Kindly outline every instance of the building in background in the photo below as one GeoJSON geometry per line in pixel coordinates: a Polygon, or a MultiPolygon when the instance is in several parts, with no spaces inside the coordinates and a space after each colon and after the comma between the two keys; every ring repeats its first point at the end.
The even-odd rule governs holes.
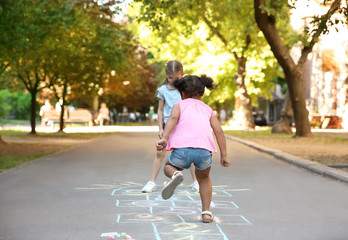
{"type": "MultiPolygon", "coordinates": [[[[348,29],[347,25],[338,24],[329,29],[329,33],[321,36],[318,43],[314,47],[312,52],[308,57],[303,69],[303,88],[310,120],[314,126],[325,128],[328,127],[340,127],[348,129],[348,29]],[[339,123],[331,124],[330,121],[339,119],[339,123]]],[[[291,23],[294,29],[298,31],[304,31],[305,27],[311,28],[310,24],[312,15],[325,14],[330,6],[321,4],[316,0],[308,1],[297,1],[297,7],[293,11],[291,18],[291,23]]],[[[284,101],[284,95],[279,91],[279,87],[275,87],[272,100],[260,99],[258,108],[264,111],[269,124],[275,123],[280,117],[281,107],[284,101]]],[[[295,46],[292,50],[292,56],[295,62],[299,59],[301,52],[300,46],[295,46]]],[[[347,4],[343,0],[341,4],[347,4]]]]}

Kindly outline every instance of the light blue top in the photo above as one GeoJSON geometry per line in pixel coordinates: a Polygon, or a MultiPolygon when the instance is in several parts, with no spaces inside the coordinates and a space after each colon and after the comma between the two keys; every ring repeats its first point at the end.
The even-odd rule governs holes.
{"type": "Polygon", "coordinates": [[[181,100],[181,96],[179,91],[176,89],[170,89],[166,86],[168,85],[163,85],[157,89],[158,91],[157,97],[164,100],[164,104],[163,113],[164,123],[166,123],[171,113],[174,104],[181,100]]]}

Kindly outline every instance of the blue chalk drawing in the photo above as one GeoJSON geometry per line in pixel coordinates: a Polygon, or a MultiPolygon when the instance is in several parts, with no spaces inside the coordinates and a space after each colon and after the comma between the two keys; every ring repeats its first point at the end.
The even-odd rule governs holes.
{"type": "MultiPolygon", "coordinates": [[[[89,187],[84,187],[76,188],[76,190],[87,190],[91,191],[100,190],[111,190],[111,196],[114,198],[116,211],[115,216],[115,223],[121,226],[140,226],[149,226],[150,232],[145,233],[149,236],[145,239],[164,240],[194,240],[213,239],[230,240],[223,230],[224,227],[239,226],[250,226],[253,224],[244,216],[233,213],[240,208],[233,200],[232,193],[244,191],[249,191],[252,189],[231,189],[228,185],[218,186],[213,186],[213,200],[211,204],[212,213],[216,212],[213,223],[205,224],[201,222],[201,202],[199,194],[189,190],[189,186],[185,186],[181,185],[176,191],[173,197],[168,200],[163,200],[159,191],[147,194],[141,193],[142,184],[131,182],[122,182],[124,183],[102,184],[93,184],[89,187]]],[[[102,237],[111,236],[114,232],[103,233],[102,237]]],[[[138,238],[142,239],[143,235],[138,238]]],[[[124,229],[116,229],[121,231],[124,229]]]]}
{"type": "MultiPolygon", "coordinates": [[[[116,214],[116,223],[135,224],[150,224],[153,231],[153,239],[158,240],[179,240],[190,239],[194,240],[205,239],[215,239],[230,240],[223,231],[220,224],[229,226],[234,225],[252,225],[250,221],[245,217],[241,215],[229,214],[235,209],[239,209],[238,205],[233,201],[228,201],[228,199],[232,199],[232,195],[229,191],[228,186],[213,188],[213,200],[211,206],[213,211],[217,209],[223,210],[224,214],[219,214],[214,216],[214,222],[207,225],[201,222],[200,218],[201,208],[201,201],[198,193],[192,192],[184,188],[178,188],[174,196],[168,200],[163,200],[160,195],[160,192],[155,192],[148,194],[140,193],[141,185],[132,184],[127,186],[124,184],[120,187],[112,190],[111,195],[117,198],[115,201],[115,206],[120,209],[124,208],[134,210],[125,212],[121,211],[116,214]]],[[[242,189],[239,191],[246,191],[251,189],[242,189]]]]}

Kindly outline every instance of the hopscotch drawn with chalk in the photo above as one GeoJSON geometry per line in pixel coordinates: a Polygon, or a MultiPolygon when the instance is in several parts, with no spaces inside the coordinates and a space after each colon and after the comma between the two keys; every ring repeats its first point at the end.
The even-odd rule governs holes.
{"type": "MultiPolygon", "coordinates": [[[[248,191],[251,189],[229,189],[228,186],[213,186],[213,200],[211,204],[211,209],[214,214],[214,221],[208,225],[201,222],[201,205],[199,193],[192,192],[189,186],[180,185],[177,189],[174,196],[168,200],[163,200],[160,191],[156,191],[151,193],[140,193],[141,184],[131,183],[123,183],[112,190],[111,194],[115,201],[115,222],[119,229],[129,233],[123,236],[123,239],[135,239],[139,240],[144,239],[167,240],[194,239],[192,240],[207,239],[218,239],[227,240],[229,239],[224,230],[234,225],[243,226],[251,225],[251,222],[245,217],[236,213],[239,207],[233,200],[232,192],[248,191]],[[135,236],[140,231],[134,231],[134,229],[144,229],[141,235],[135,236]],[[130,232],[133,228],[134,234],[130,232]]],[[[101,237],[107,237],[110,239],[122,239],[122,235],[113,233],[103,233],[101,237]]]]}

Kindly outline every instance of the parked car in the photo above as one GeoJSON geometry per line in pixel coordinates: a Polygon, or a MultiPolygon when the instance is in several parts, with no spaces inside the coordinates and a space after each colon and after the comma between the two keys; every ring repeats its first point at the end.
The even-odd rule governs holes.
{"type": "Polygon", "coordinates": [[[265,117],[264,113],[261,111],[258,112],[253,114],[254,118],[255,125],[260,126],[267,126],[267,119],[265,117]]]}

